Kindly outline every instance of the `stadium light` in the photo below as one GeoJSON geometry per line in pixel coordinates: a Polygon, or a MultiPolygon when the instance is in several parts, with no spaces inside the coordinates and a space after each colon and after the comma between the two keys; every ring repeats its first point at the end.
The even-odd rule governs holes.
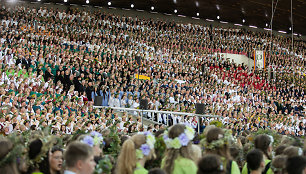
{"type": "Polygon", "coordinates": [[[242,22],[245,23],[245,19],[243,19],[242,22]]]}
{"type": "Polygon", "coordinates": [[[245,11],[243,7],[241,10],[244,15],[245,13],[245,11]]]}
{"type": "Polygon", "coordinates": [[[37,0],[39,2],[42,0],[37,0]]]}
{"type": "Polygon", "coordinates": [[[177,10],[175,8],[174,13],[177,13],[177,10]]]}
{"type": "Polygon", "coordinates": [[[220,10],[220,6],[218,5],[216,5],[216,7],[219,11],[220,10]]]}
{"type": "Polygon", "coordinates": [[[134,4],[131,4],[131,8],[134,8],[134,4]]]}
{"type": "Polygon", "coordinates": [[[108,3],[108,6],[112,5],[111,4],[110,0],[108,3]]]}
{"type": "Polygon", "coordinates": [[[89,0],[86,0],[86,4],[89,4],[89,0]]]}
{"type": "Polygon", "coordinates": [[[220,19],[220,16],[217,16],[217,19],[220,19]]]}
{"type": "Polygon", "coordinates": [[[199,13],[195,14],[198,16],[199,16],[199,13]]]}
{"type": "Polygon", "coordinates": [[[291,27],[289,27],[290,32],[291,31],[291,27]]]}
{"type": "Polygon", "coordinates": [[[200,2],[196,1],[195,2],[196,7],[199,7],[199,3],[200,2]]]}
{"type": "Polygon", "coordinates": [[[154,10],[154,6],[151,6],[151,10],[153,11],[154,10]]]}
{"type": "Polygon", "coordinates": [[[268,27],[268,23],[266,23],[266,27],[268,27]]]}
{"type": "Polygon", "coordinates": [[[67,3],[67,0],[64,0],[64,3],[67,3]]]}

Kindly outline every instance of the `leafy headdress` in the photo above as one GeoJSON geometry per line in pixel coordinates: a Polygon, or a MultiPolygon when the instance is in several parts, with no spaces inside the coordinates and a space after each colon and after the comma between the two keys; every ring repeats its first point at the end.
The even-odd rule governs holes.
{"type": "Polygon", "coordinates": [[[201,141],[201,142],[204,146],[205,149],[212,150],[223,147],[225,145],[229,145],[233,143],[234,141],[235,143],[234,136],[233,138],[231,130],[224,129],[224,133],[223,135],[221,134],[218,135],[218,139],[216,140],[211,141],[213,142],[208,143],[206,137],[204,137],[201,141]]]}
{"type": "Polygon", "coordinates": [[[49,126],[47,129],[46,127],[43,131],[35,132],[33,136],[32,134],[34,133],[29,131],[28,134],[23,135],[27,137],[26,140],[25,144],[27,144],[28,148],[28,157],[29,157],[28,161],[30,166],[34,168],[38,168],[38,166],[41,162],[45,161],[44,160],[47,156],[48,152],[58,141],[58,140],[55,136],[51,135],[50,136],[49,126]],[[32,135],[27,135],[30,134],[32,135]]]}
{"type": "Polygon", "coordinates": [[[17,134],[15,133],[11,134],[10,134],[7,139],[3,137],[0,137],[0,142],[3,141],[10,141],[13,145],[11,149],[10,149],[8,153],[3,156],[1,156],[0,163],[0,168],[4,167],[5,165],[13,163],[17,161],[17,158],[21,157],[23,152],[24,147],[20,141],[20,140],[17,134]]]}

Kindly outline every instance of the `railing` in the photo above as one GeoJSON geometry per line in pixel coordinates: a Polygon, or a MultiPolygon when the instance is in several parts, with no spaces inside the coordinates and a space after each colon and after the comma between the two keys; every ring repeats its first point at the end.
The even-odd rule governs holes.
{"type": "MultiPolygon", "coordinates": [[[[218,118],[222,118],[221,116],[208,114],[198,114],[182,112],[165,111],[153,110],[147,110],[128,108],[115,107],[101,106],[93,106],[93,108],[110,108],[114,110],[125,111],[133,111],[139,114],[136,114],[141,116],[142,125],[143,124],[143,120],[148,120],[155,124],[159,124],[161,123],[154,121],[154,116],[156,112],[157,118],[158,116],[158,114],[166,114],[166,125],[169,126],[169,114],[176,115],[182,115],[190,117],[197,117],[197,124],[198,132],[200,132],[200,119],[201,117],[218,118]],[[144,114],[148,114],[147,113],[153,113],[153,115],[151,114],[151,118],[144,118],[144,114]]],[[[158,117],[157,119],[157,121],[158,121],[158,117]]],[[[133,115],[135,115],[134,113],[133,115]]]]}

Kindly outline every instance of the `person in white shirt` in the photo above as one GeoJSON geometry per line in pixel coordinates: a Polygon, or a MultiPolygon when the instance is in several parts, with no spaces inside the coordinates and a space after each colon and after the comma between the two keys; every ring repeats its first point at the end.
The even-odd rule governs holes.
{"type": "Polygon", "coordinates": [[[120,107],[120,102],[118,94],[115,95],[116,98],[114,100],[114,107],[120,107]]]}
{"type": "Polygon", "coordinates": [[[170,95],[169,99],[170,103],[176,103],[173,93],[170,93],[170,95]]]}
{"type": "Polygon", "coordinates": [[[109,107],[114,107],[115,99],[113,96],[113,94],[111,94],[111,96],[109,98],[109,107]]]}
{"type": "Polygon", "coordinates": [[[126,96],[124,94],[123,97],[121,99],[120,103],[120,107],[125,108],[127,104],[126,100],[126,96]]]}

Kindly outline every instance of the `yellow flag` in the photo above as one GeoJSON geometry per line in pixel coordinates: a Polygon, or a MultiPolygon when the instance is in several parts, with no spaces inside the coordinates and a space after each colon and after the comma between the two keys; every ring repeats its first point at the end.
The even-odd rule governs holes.
{"type": "MultiPolygon", "coordinates": [[[[150,77],[142,75],[139,75],[139,79],[144,80],[150,80],[150,77]]],[[[138,79],[138,74],[135,74],[135,78],[138,79]]]]}

